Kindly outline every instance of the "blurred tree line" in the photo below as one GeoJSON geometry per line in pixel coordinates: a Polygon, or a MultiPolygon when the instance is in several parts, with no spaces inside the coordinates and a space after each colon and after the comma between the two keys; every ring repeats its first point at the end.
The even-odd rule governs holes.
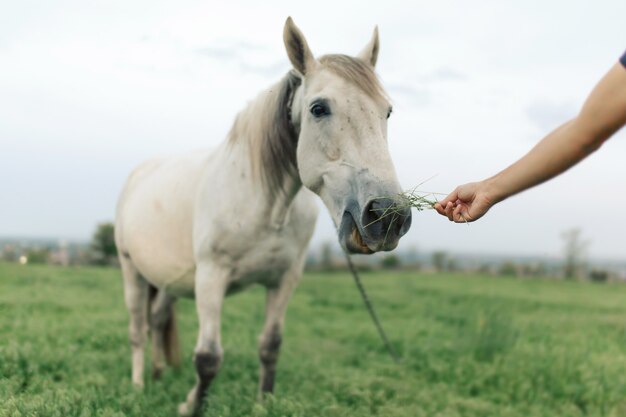
{"type": "MultiPolygon", "coordinates": [[[[359,270],[363,272],[375,270],[397,270],[428,273],[453,273],[474,274],[509,277],[561,278],[571,280],[590,280],[594,282],[604,282],[626,279],[624,275],[602,265],[589,266],[586,257],[589,241],[584,239],[580,229],[571,229],[562,233],[563,245],[562,262],[537,259],[522,260],[478,258],[474,260],[456,257],[445,251],[439,250],[426,254],[420,254],[414,246],[387,253],[381,253],[375,256],[353,256],[353,261],[359,270]]],[[[46,242],[14,243],[0,242],[0,261],[35,264],[118,266],[114,224],[110,222],[104,222],[97,225],[89,243],[73,244],[46,242]]],[[[347,271],[345,256],[335,242],[326,241],[321,244],[317,252],[313,247],[309,254],[306,265],[307,270],[322,272],[347,271]]]]}
{"type": "Polygon", "coordinates": [[[118,266],[117,251],[114,236],[114,225],[110,222],[104,222],[97,225],[89,243],[68,243],[63,241],[41,240],[24,240],[6,241],[0,245],[0,260],[25,264],[52,264],[65,266],[76,265],[118,266]]]}
{"type": "Polygon", "coordinates": [[[98,224],[96,230],[93,235],[90,247],[92,255],[91,264],[104,266],[107,265],[116,265],[117,261],[117,248],[115,243],[114,224],[107,222],[98,224]]]}
{"type": "MultiPolygon", "coordinates": [[[[383,270],[397,270],[427,273],[451,273],[472,275],[473,274],[508,277],[527,278],[541,278],[575,280],[589,280],[595,282],[626,280],[626,267],[620,270],[618,266],[604,263],[597,263],[592,268],[587,261],[587,250],[590,244],[579,228],[563,231],[561,235],[563,244],[561,258],[514,256],[510,257],[483,255],[467,256],[456,256],[444,250],[438,250],[428,253],[418,253],[415,247],[402,248],[389,253],[381,253],[371,256],[353,256],[353,261],[360,271],[383,270]]],[[[347,267],[344,254],[335,242],[327,241],[320,245],[316,255],[315,247],[310,251],[306,266],[307,270],[319,272],[347,271],[347,267]]]]}

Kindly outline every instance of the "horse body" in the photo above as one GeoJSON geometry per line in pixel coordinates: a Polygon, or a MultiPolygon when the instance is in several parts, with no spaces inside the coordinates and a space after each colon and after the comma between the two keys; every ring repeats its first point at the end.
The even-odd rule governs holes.
{"type": "Polygon", "coordinates": [[[226,141],[213,150],[146,162],[131,174],[119,199],[116,221],[116,238],[124,280],[125,299],[130,315],[129,332],[132,350],[132,380],[135,385],[143,386],[144,346],[147,335],[151,329],[153,376],[159,376],[166,362],[177,362],[173,305],[178,296],[195,296],[199,322],[198,339],[193,353],[198,381],[179,408],[180,415],[197,414],[208,389],[222,362],[221,315],[224,297],[253,283],[261,284],[267,288],[265,323],[259,339],[260,393],[272,392],[288,301],[302,274],[307,246],[313,232],[318,212],[314,194],[320,196],[336,224],[341,244],[348,252],[369,253],[393,249],[410,225],[410,210],[399,208],[393,197],[400,189],[387,148],[386,129],[390,106],[373,70],[378,54],[378,31],[358,58],[336,55],[314,59],[301,32],[287,19],[284,35],[287,54],[294,67],[281,81],[262,93],[238,115],[226,141]]]}
{"type": "Polygon", "coordinates": [[[318,210],[312,192],[300,187],[287,208],[284,200],[273,200],[261,190],[250,165],[245,147],[226,143],[211,151],[203,151],[172,158],[150,161],[139,167],[130,177],[118,205],[117,226],[117,244],[127,263],[131,261],[139,273],[153,286],[175,296],[193,296],[195,284],[196,266],[200,261],[208,261],[231,271],[225,284],[229,293],[253,283],[261,283],[267,286],[277,286],[283,274],[304,252],[314,228],[318,210]],[[275,212],[283,211],[282,218],[277,218],[275,212]]]}

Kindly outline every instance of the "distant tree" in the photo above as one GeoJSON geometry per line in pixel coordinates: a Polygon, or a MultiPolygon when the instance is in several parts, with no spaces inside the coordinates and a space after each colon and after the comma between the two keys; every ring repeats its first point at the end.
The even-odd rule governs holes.
{"type": "Polygon", "coordinates": [[[585,265],[586,252],[590,242],[582,239],[580,229],[575,228],[562,233],[562,238],[564,242],[564,253],[565,259],[563,269],[565,279],[574,279],[579,277],[582,275],[585,265]]]}
{"type": "Polygon", "coordinates": [[[308,270],[312,270],[316,268],[318,263],[317,258],[310,252],[309,252],[306,257],[305,262],[305,270],[310,271],[308,270]]]}
{"type": "Polygon", "coordinates": [[[444,251],[435,251],[432,255],[431,261],[434,268],[439,272],[440,272],[444,271],[447,264],[448,254],[444,251]]]}
{"type": "Polygon", "coordinates": [[[400,258],[396,255],[395,254],[391,254],[386,256],[381,260],[381,267],[384,269],[396,269],[400,267],[401,266],[401,262],[400,258]]]}
{"type": "Polygon", "coordinates": [[[50,255],[50,250],[46,248],[33,248],[26,251],[25,255],[28,263],[33,264],[43,264],[47,263],[50,255]]]}
{"type": "Polygon", "coordinates": [[[491,275],[494,273],[494,268],[491,264],[487,263],[481,263],[477,269],[477,273],[491,275]]]}
{"type": "Polygon", "coordinates": [[[507,276],[517,276],[518,274],[518,265],[515,263],[511,261],[504,261],[500,266],[498,271],[500,275],[507,276]]]}
{"type": "Polygon", "coordinates": [[[114,237],[114,225],[111,223],[99,223],[94,233],[90,247],[92,255],[91,260],[92,263],[98,265],[109,265],[113,263],[117,255],[117,250],[114,237]]]}
{"type": "Polygon", "coordinates": [[[457,272],[460,270],[460,266],[456,259],[452,257],[448,257],[445,264],[446,271],[451,272],[457,272]]]}
{"type": "Polygon", "coordinates": [[[609,279],[609,272],[605,270],[595,269],[589,273],[589,279],[593,282],[600,283],[604,283],[608,281],[609,279]]]}

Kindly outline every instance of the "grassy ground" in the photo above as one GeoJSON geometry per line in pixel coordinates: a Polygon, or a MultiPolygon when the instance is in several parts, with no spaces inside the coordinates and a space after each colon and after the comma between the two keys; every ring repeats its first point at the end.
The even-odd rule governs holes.
{"type": "MultiPolygon", "coordinates": [[[[366,274],[365,283],[394,344],[404,360],[400,365],[393,363],[384,350],[350,278],[345,274],[307,275],[290,304],[275,396],[263,404],[255,402],[258,366],[255,340],[262,324],[264,296],[258,287],[227,300],[223,325],[225,360],[222,370],[211,390],[206,416],[329,416],[441,416],[498,416],[626,416],[626,286],[455,276],[423,276],[407,273],[366,274]]],[[[182,300],[178,306],[182,342],[187,360],[180,372],[168,371],[160,382],[148,381],[143,394],[131,389],[127,324],[118,270],[108,269],[40,267],[0,264],[0,416],[171,416],[195,379],[190,359],[197,329],[193,302],[182,300]]]]}

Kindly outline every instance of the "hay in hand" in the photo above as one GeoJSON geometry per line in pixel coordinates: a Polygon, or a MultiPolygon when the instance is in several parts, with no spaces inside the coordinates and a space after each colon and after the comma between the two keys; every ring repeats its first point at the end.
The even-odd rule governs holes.
{"type": "Polygon", "coordinates": [[[414,189],[410,191],[406,191],[398,195],[398,208],[413,208],[417,210],[417,211],[421,211],[429,209],[433,209],[435,204],[439,202],[438,201],[435,195],[444,195],[444,194],[429,192],[421,192],[414,189]]]}
{"type": "MultiPolygon", "coordinates": [[[[407,209],[415,209],[419,212],[426,210],[433,209],[438,202],[437,196],[446,196],[442,193],[419,191],[417,187],[411,190],[402,192],[395,196],[390,196],[380,197],[387,199],[392,200],[396,203],[387,207],[379,209],[372,209],[372,211],[379,211],[379,217],[365,227],[382,220],[388,216],[392,216],[387,233],[388,233],[393,223],[401,216],[406,216],[405,211],[407,209]]],[[[462,214],[461,215],[466,224],[469,224],[462,214]]]]}
{"type": "Polygon", "coordinates": [[[397,218],[401,216],[405,216],[406,209],[414,208],[418,211],[422,211],[435,208],[433,207],[438,201],[435,195],[443,195],[445,194],[430,192],[422,192],[415,189],[409,191],[405,191],[395,196],[391,196],[379,197],[382,199],[386,199],[394,201],[396,203],[383,208],[377,209],[372,209],[372,211],[377,211],[378,218],[369,224],[364,226],[366,227],[387,217],[392,215],[392,220],[390,225],[394,223],[397,218]]]}

